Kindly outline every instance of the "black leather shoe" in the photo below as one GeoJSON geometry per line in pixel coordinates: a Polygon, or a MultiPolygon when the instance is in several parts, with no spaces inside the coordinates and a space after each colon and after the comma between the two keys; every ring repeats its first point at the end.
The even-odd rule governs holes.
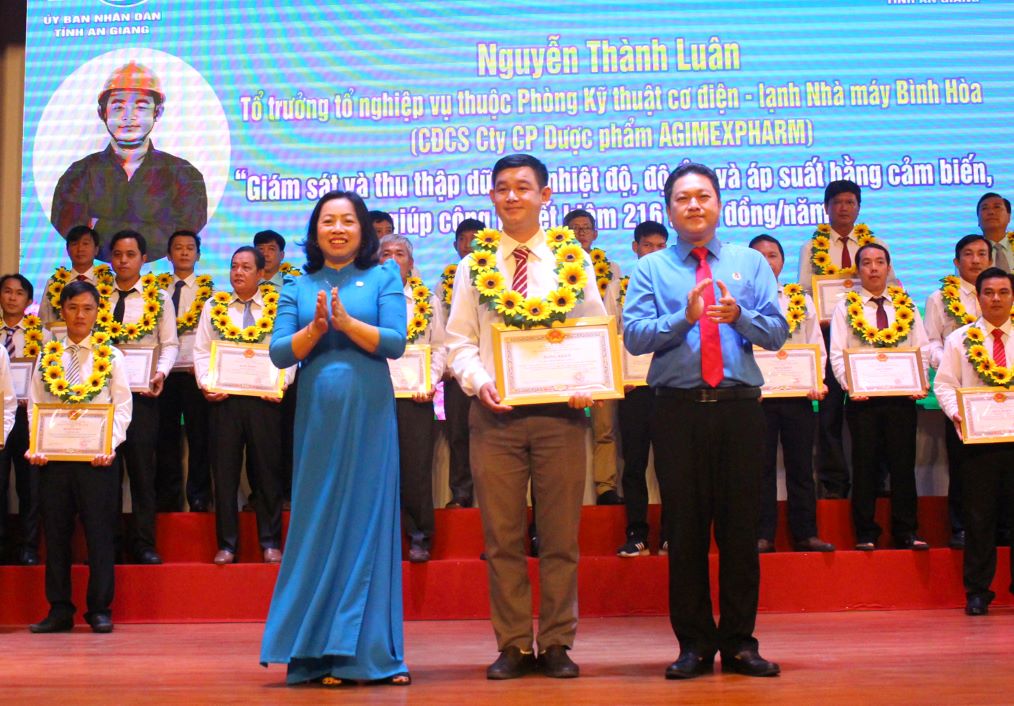
{"type": "Polygon", "coordinates": [[[598,505],[622,505],[623,501],[615,489],[610,489],[598,495],[596,503],[598,505]]]}
{"type": "Polygon", "coordinates": [[[568,647],[561,645],[554,645],[539,653],[538,666],[543,675],[553,678],[575,678],[579,676],[579,666],[571,660],[567,653],[568,647]]]}
{"type": "Polygon", "coordinates": [[[110,616],[105,614],[94,615],[96,616],[87,615],[87,620],[93,632],[98,633],[111,633],[113,630],[113,623],[110,616]]]}
{"type": "Polygon", "coordinates": [[[38,553],[29,549],[24,549],[19,553],[18,560],[18,564],[26,566],[32,566],[39,565],[41,562],[38,553]]]}
{"type": "Polygon", "coordinates": [[[762,658],[756,650],[746,649],[734,654],[728,653],[722,653],[722,671],[736,673],[748,676],[759,677],[771,677],[776,676],[781,672],[778,664],[762,658]]]}
{"type": "Polygon", "coordinates": [[[494,680],[505,680],[521,677],[535,670],[536,666],[536,661],[534,652],[523,653],[519,647],[509,646],[502,651],[496,661],[488,667],[486,673],[487,679],[494,680]]]}
{"type": "Polygon", "coordinates": [[[38,623],[29,626],[30,632],[37,634],[43,634],[72,631],[74,623],[73,617],[61,617],[49,615],[38,623]]]}
{"type": "Polygon", "coordinates": [[[673,663],[668,666],[665,672],[665,678],[670,680],[681,679],[688,679],[712,672],[714,655],[707,656],[692,650],[683,650],[673,663]]]}
{"type": "Polygon", "coordinates": [[[208,502],[201,500],[196,500],[191,503],[189,508],[190,512],[196,512],[203,513],[209,511],[209,506],[208,502]]]}
{"type": "Polygon", "coordinates": [[[813,536],[803,541],[796,542],[794,546],[796,551],[805,552],[819,552],[826,553],[835,551],[835,545],[824,541],[817,536],[813,536]]]}
{"type": "Polygon", "coordinates": [[[952,533],[949,543],[949,548],[956,550],[961,550],[965,549],[966,539],[966,534],[964,530],[960,530],[952,533]]]}
{"type": "Polygon", "coordinates": [[[757,540],[757,554],[771,553],[775,552],[775,547],[773,541],[766,539],[762,538],[757,540]]]}
{"type": "Polygon", "coordinates": [[[163,563],[162,559],[158,553],[153,549],[145,549],[140,552],[137,557],[137,563],[145,565],[159,565],[163,563]]]}
{"type": "Polygon", "coordinates": [[[895,547],[899,549],[908,549],[918,551],[925,551],[930,548],[927,542],[914,534],[911,535],[897,536],[894,541],[895,547]]]}
{"type": "Polygon", "coordinates": [[[988,607],[990,600],[985,596],[977,595],[975,596],[969,596],[967,599],[965,610],[966,615],[973,616],[983,616],[988,614],[988,607]]]}

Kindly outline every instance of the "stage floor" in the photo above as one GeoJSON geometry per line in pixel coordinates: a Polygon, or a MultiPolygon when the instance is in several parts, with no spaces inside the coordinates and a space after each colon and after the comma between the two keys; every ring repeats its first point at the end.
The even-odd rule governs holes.
{"type": "Polygon", "coordinates": [[[332,688],[284,686],[284,667],[276,665],[264,670],[257,663],[262,624],[119,625],[112,635],[98,636],[81,627],[68,634],[36,636],[21,628],[0,628],[0,702],[86,704],[278,704],[345,703],[520,704],[805,703],[970,703],[979,704],[1010,703],[1014,690],[1014,608],[998,608],[985,618],[970,618],[955,610],[760,615],[757,633],[763,655],[782,663],[782,677],[760,679],[717,673],[686,682],[665,681],[661,675],[677,650],[666,618],[599,618],[582,620],[573,656],[582,667],[582,678],[556,681],[537,674],[507,682],[488,682],[483,669],[495,656],[495,645],[488,621],[408,622],[405,627],[407,656],[415,683],[410,687],[372,686],[332,688]]]}

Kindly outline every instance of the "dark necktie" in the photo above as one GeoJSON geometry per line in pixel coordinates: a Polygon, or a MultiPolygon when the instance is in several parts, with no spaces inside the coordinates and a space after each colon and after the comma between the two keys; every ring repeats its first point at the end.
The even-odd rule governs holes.
{"type": "Polygon", "coordinates": [[[10,358],[15,358],[15,343],[14,339],[15,329],[8,326],[4,326],[4,330],[6,334],[4,345],[10,358]]]}
{"type": "Polygon", "coordinates": [[[117,293],[118,297],[114,307],[113,317],[116,322],[122,323],[125,315],[125,306],[126,298],[135,290],[125,290],[117,289],[117,293]]]}
{"type": "Polygon", "coordinates": [[[171,299],[177,316],[180,316],[180,302],[181,292],[186,283],[184,280],[180,280],[175,283],[175,287],[171,299]]]}
{"type": "Polygon", "coordinates": [[[993,360],[996,365],[1004,367],[1007,366],[1005,348],[1003,338],[1004,333],[1001,329],[997,328],[992,331],[992,336],[994,337],[993,346],[993,360]]]}
{"type": "MultiPolygon", "coordinates": [[[[704,382],[713,387],[717,387],[724,378],[723,361],[718,324],[712,320],[704,313],[698,321],[700,328],[701,350],[701,371],[704,382]]],[[[708,251],[706,247],[696,247],[691,252],[698,261],[696,272],[696,279],[698,283],[705,279],[710,279],[712,275],[707,259],[708,251]]],[[[702,293],[705,309],[715,304],[714,285],[705,288],[702,293]]]]}
{"type": "Polygon", "coordinates": [[[878,297],[873,297],[872,301],[876,303],[877,307],[876,316],[876,325],[878,329],[884,329],[888,327],[888,319],[886,310],[884,306],[885,297],[882,296],[878,297]]]}
{"type": "Polygon", "coordinates": [[[80,274],[76,277],[77,282],[78,281],[86,282],[88,281],[88,277],[86,275],[80,274]]]}
{"type": "Polygon", "coordinates": [[[841,267],[843,269],[847,269],[852,267],[852,262],[851,255],[848,248],[848,236],[840,236],[839,239],[842,244],[841,267]]]}
{"type": "Polygon", "coordinates": [[[529,251],[528,247],[520,246],[513,251],[516,265],[512,283],[512,289],[523,296],[527,297],[527,262],[529,251]]]}

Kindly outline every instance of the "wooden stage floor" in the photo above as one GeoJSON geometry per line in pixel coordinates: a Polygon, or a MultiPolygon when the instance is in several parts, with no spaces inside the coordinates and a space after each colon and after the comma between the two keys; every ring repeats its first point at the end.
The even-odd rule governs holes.
{"type": "Polygon", "coordinates": [[[599,618],[582,620],[573,656],[583,669],[578,680],[554,680],[536,675],[508,682],[488,682],[483,668],[496,655],[491,629],[487,621],[407,622],[405,647],[415,682],[411,687],[372,686],[332,688],[284,686],[284,668],[275,664],[266,670],[257,664],[262,624],[119,625],[112,635],[99,636],[79,627],[70,634],[35,636],[23,628],[0,628],[0,703],[43,704],[312,704],[316,703],[519,704],[660,704],[664,703],[893,704],[996,704],[1014,701],[1014,608],[998,608],[985,618],[968,618],[959,610],[790,614],[761,614],[757,630],[763,655],[780,662],[784,673],[777,679],[758,679],[717,673],[686,682],[668,682],[662,678],[664,668],[675,656],[675,643],[665,618],[599,618]]]}

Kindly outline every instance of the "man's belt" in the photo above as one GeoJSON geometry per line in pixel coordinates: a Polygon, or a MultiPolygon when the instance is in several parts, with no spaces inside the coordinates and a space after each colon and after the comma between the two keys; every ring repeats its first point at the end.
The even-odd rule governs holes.
{"type": "Polygon", "coordinates": [[[761,398],[761,391],[759,387],[737,386],[722,388],[688,388],[658,387],[654,388],[657,397],[702,403],[708,403],[741,400],[752,400],[761,398]]]}

